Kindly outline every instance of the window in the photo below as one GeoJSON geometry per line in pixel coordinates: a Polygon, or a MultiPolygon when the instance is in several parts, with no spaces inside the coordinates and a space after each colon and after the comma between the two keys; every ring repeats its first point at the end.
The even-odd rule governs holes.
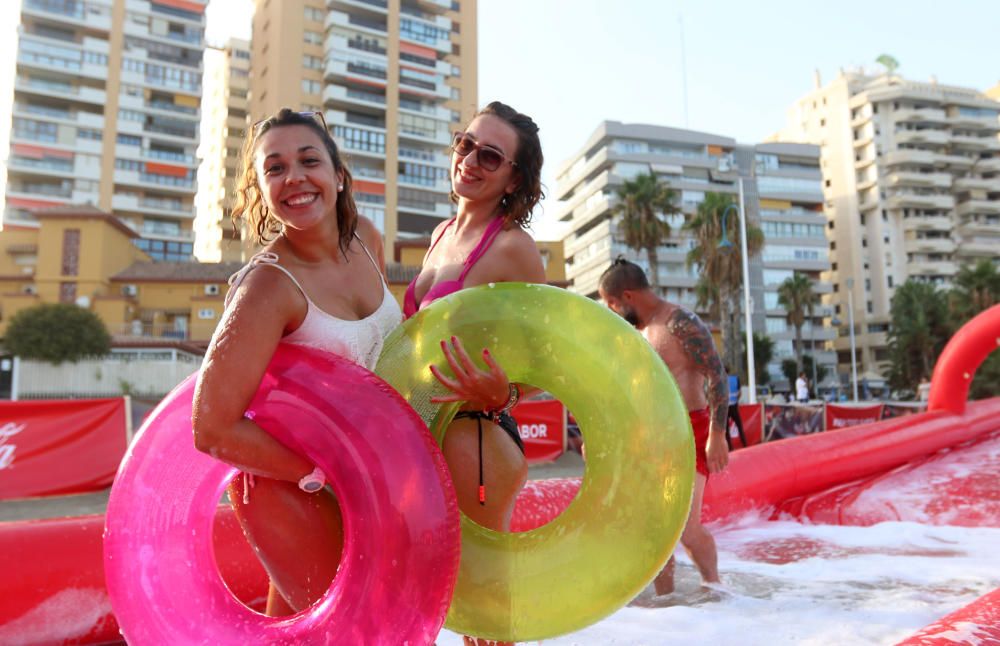
{"type": "Polygon", "coordinates": [[[318,32],[308,30],[304,30],[304,41],[309,44],[322,44],[322,34],[318,32]]]}
{"type": "Polygon", "coordinates": [[[890,274],[887,279],[887,284],[889,288],[893,288],[893,278],[890,274]]]}
{"type": "Polygon", "coordinates": [[[308,55],[303,55],[303,67],[307,69],[321,69],[323,65],[323,60],[319,57],[308,55]]]}
{"type": "Polygon", "coordinates": [[[211,308],[201,308],[198,312],[198,318],[204,320],[210,320],[215,318],[215,310],[211,308]]]}
{"type": "Polygon", "coordinates": [[[866,277],[865,282],[865,291],[871,291],[871,279],[866,277]]]}
{"type": "Polygon", "coordinates": [[[308,6],[304,8],[304,15],[306,20],[318,22],[323,22],[325,18],[324,12],[323,10],[308,6]]]}
{"type": "Polygon", "coordinates": [[[65,229],[63,233],[62,260],[61,273],[64,276],[74,276],[78,275],[79,262],[80,242],[81,233],[79,229],[65,229]]]}
{"type": "Polygon", "coordinates": [[[301,87],[303,92],[309,94],[319,94],[322,90],[322,86],[320,82],[312,80],[303,79],[301,83],[301,87]]]}

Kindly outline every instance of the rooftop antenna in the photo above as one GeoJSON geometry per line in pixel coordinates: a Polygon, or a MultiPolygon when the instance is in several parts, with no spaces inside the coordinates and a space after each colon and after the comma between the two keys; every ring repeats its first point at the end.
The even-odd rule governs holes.
{"type": "Polygon", "coordinates": [[[682,91],[685,128],[689,128],[688,95],[686,67],[686,52],[684,35],[683,14],[679,12],[678,18],[680,33],[681,59],[682,69],[682,91]]]}

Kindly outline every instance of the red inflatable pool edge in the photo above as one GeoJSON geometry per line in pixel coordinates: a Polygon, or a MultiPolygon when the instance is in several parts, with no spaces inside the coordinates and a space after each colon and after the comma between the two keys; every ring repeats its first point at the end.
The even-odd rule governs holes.
{"type": "Polygon", "coordinates": [[[943,646],[949,644],[1000,644],[1000,587],[964,607],[932,623],[901,642],[896,646],[943,646]]]}
{"type": "MultiPolygon", "coordinates": [[[[0,643],[94,643],[117,642],[122,639],[113,615],[105,583],[102,552],[103,548],[104,514],[77,517],[0,523],[0,571],[4,572],[4,591],[0,598],[0,643]]],[[[236,597],[252,608],[262,610],[266,600],[267,577],[243,536],[231,508],[220,505],[213,532],[216,557],[222,577],[236,597]]]]}

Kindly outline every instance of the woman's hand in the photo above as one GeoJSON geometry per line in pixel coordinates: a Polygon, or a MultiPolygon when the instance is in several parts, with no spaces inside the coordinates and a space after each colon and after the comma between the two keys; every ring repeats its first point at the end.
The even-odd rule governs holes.
{"type": "Polygon", "coordinates": [[[487,349],[483,349],[482,356],[489,370],[482,370],[474,364],[458,338],[452,336],[450,342],[441,341],[442,350],[455,378],[449,378],[435,365],[430,365],[430,370],[438,381],[453,393],[452,394],[433,397],[431,403],[467,402],[472,408],[480,410],[499,410],[506,404],[510,395],[510,383],[504,371],[495,361],[487,349]]]}

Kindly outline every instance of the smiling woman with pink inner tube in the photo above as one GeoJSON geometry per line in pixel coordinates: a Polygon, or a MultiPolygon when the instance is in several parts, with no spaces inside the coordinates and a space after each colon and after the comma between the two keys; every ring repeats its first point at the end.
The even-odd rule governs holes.
{"type": "MultiPolygon", "coordinates": [[[[537,126],[531,118],[496,100],[479,111],[464,130],[453,134],[450,170],[453,202],[457,204],[457,215],[436,227],[419,275],[410,283],[404,298],[404,315],[408,318],[435,300],[467,287],[502,282],[545,283],[544,267],[533,238],[525,229],[542,192],[540,176],[543,159],[537,126]]],[[[517,384],[512,384],[486,348],[468,349],[481,357],[485,369],[475,364],[459,338],[439,340],[454,379],[432,365],[433,374],[454,394],[433,399],[435,403],[463,402],[461,409],[447,429],[442,445],[462,512],[477,524],[496,531],[508,531],[516,497],[527,480],[527,464],[515,421],[508,413],[523,393],[517,384]]],[[[474,638],[466,637],[466,644],[479,643],[474,638]]]]}
{"type": "MultiPolygon", "coordinates": [[[[263,248],[232,278],[226,308],[208,349],[195,392],[192,420],[196,448],[244,472],[229,485],[228,495],[247,538],[259,556],[271,580],[266,612],[270,615],[288,615],[308,607],[323,596],[337,572],[343,546],[345,521],[333,491],[326,486],[327,474],[301,454],[276,440],[246,412],[279,342],[306,346],[339,355],[371,371],[387,336],[401,321],[400,309],[385,283],[382,238],[373,223],[358,215],[351,192],[351,176],[321,114],[296,112],[286,108],[255,124],[244,147],[233,215],[263,248]]],[[[462,396],[491,396],[489,390],[462,388],[462,396]]]]}

